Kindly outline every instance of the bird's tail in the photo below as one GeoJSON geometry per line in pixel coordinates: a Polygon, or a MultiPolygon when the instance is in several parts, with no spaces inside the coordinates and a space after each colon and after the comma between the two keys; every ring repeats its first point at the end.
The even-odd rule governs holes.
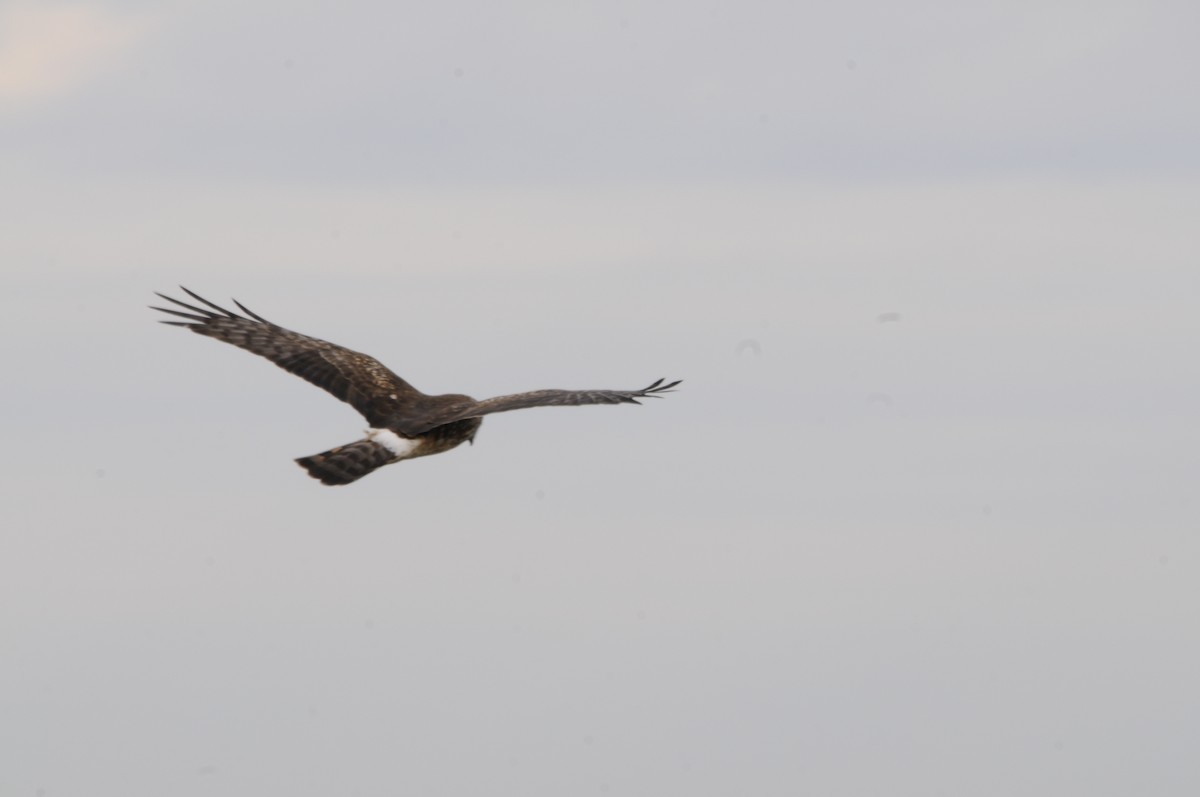
{"type": "Polygon", "coordinates": [[[334,448],[320,454],[299,458],[294,460],[313,477],[328,485],[346,485],[395,460],[395,454],[383,445],[370,439],[365,439],[334,448]]]}

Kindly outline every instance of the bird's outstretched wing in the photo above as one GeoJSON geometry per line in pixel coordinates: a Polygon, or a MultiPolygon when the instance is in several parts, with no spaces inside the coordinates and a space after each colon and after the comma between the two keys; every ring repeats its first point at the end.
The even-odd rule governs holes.
{"type": "Polygon", "coordinates": [[[609,390],[565,390],[551,389],[501,396],[478,401],[471,400],[460,402],[431,413],[428,417],[426,430],[450,422],[494,413],[526,408],[546,406],[571,406],[601,404],[619,404],[623,403],[640,404],[638,398],[659,398],[664,393],[671,392],[682,380],[663,384],[664,380],[660,379],[645,388],[631,391],[609,390]]]}
{"type": "Polygon", "coordinates": [[[389,419],[401,414],[426,397],[372,357],[314,338],[291,331],[269,322],[235,301],[244,316],[229,311],[180,286],[182,290],[205,307],[198,307],[160,293],[156,295],[189,312],[162,307],[152,308],[187,320],[162,322],[188,328],[194,332],[224,341],[269,359],[280,367],[320,387],[354,407],[374,426],[383,426],[389,419]]]}

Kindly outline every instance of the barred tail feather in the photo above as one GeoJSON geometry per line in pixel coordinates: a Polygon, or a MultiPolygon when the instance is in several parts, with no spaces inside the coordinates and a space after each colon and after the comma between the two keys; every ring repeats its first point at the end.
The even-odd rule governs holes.
{"type": "Polygon", "coordinates": [[[370,439],[364,439],[318,454],[294,460],[313,477],[328,485],[343,485],[351,483],[396,459],[396,455],[385,446],[370,439]]]}

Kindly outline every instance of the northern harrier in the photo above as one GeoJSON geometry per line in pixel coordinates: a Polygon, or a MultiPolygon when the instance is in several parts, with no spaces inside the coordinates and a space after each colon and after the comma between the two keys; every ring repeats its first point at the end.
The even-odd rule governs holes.
{"type": "Polygon", "coordinates": [[[346,485],[389,463],[445,452],[474,437],[486,414],[538,406],[637,403],[637,398],[658,397],[681,382],[663,383],[662,378],[642,390],[542,390],[479,400],[459,394],[429,396],[417,390],[372,357],[314,338],[296,333],[265,320],[235,300],[245,317],[229,311],[182,287],[187,294],[206,307],[195,306],[159,293],[160,297],[189,312],[160,307],[151,308],[188,320],[162,322],[185,327],[199,334],[225,341],[271,360],[280,367],[320,387],[354,407],[371,424],[364,439],[295,461],[326,485],[346,485]]]}

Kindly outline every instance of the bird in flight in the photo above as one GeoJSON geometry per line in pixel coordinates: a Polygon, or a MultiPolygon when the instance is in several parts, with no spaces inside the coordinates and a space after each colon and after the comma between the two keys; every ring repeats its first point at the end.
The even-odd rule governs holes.
{"type": "Polygon", "coordinates": [[[227,310],[180,286],[200,307],[160,293],[155,294],[183,310],[157,306],[151,308],[186,320],[162,320],[234,345],[271,360],[278,366],[322,388],[360,412],[370,425],[363,439],[316,454],[294,460],[312,476],[328,486],[349,484],[382,466],[405,460],[449,451],[464,442],[472,442],[486,414],[539,406],[639,403],[638,398],[656,398],[678,386],[681,380],[665,384],[663,378],[640,390],[541,390],[478,400],[462,394],[427,395],[413,387],[374,358],[328,342],[285,329],[265,319],[233,300],[244,316],[227,310]]]}

